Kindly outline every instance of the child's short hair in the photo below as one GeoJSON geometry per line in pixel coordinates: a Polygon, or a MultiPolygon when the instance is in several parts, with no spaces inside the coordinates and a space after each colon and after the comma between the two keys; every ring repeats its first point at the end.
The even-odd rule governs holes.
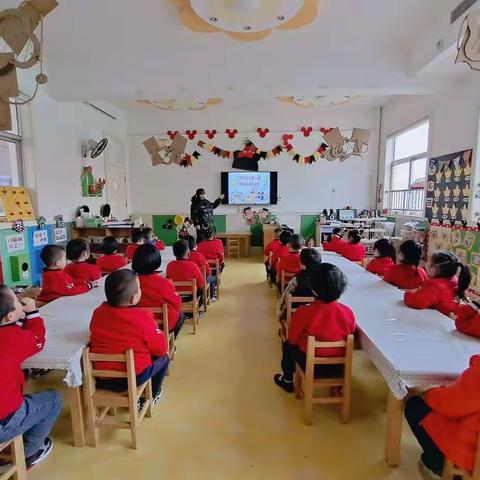
{"type": "Polygon", "coordinates": [[[101,244],[102,252],[106,255],[114,254],[114,253],[118,251],[118,242],[115,237],[112,236],[108,236],[103,239],[101,244]]]}
{"type": "Polygon", "coordinates": [[[142,239],[144,235],[142,230],[138,228],[136,228],[132,230],[131,235],[131,239],[132,243],[136,243],[142,239]]]}
{"type": "Polygon", "coordinates": [[[147,241],[150,241],[154,239],[154,233],[153,229],[149,227],[145,227],[142,231],[143,238],[147,241]]]}
{"type": "Polygon", "coordinates": [[[440,251],[432,254],[430,261],[438,270],[437,278],[451,278],[455,276],[460,268],[460,272],[458,276],[458,287],[457,294],[460,299],[465,299],[465,293],[470,285],[472,277],[469,266],[461,263],[456,255],[451,252],[445,251],[440,251]]]}
{"type": "Polygon", "coordinates": [[[341,233],[342,231],[343,230],[339,227],[334,227],[332,231],[332,235],[337,235],[341,233]]]}
{"type": "Polygon", "coordinates": [[[378,239],[374,244],[373,248],[379,252],[380,256],[380,258],[384,258],[388,257],[392,259],[393,263],[397,262],[396,261],[396,253],[395,248],[392,243],[391,243],[386,239],[378,239]]]}
{"type": "Polygon", "coordinates": [[[7,314],[11,312],[15,309],[13,297],[9,292],[11,292],[10,288],[3,284],[0,284],[0,320],[2,320],[7,314]]]}
{"type": "Polygon", "coordinates": [[[138,286],[136,281],[137,275],[135,272],[129,269],[119,269],[108,275],[105,281],[105,294],[109,305],[117,307],[127,303],[133,295],[137,292],[138,286]]]}
{"type": "Polygon", "coordinates": [[[66,255],[69,260],[73,261],[77,261],[83,253],[89,251],[90,247],[88,241],[82,238],[79,238],[71,240],[67,243],[66,250],[66,255]]]}
{"type": "Polygon", "coordinates": [[[274,234],[277,236],[279,236],[282,231],[283,231],[283,229],[279,227],[277,227],[276,229],[275,227],[274,234]]]}
{"type": "Polygon", "coordinates": [[[148,275],[153,273],[160,268],[161,264],[161,256],[160,252],[154,245],[150,244],[143,244],[137,248],[134,254],[132,262],[132,268],[137,274],[142,275],[148,275]]]}
{"type": "Polygon", "coordinates": [[[304,245],[304,239],[302,235],[298,234],[292,234],[290,238],[289,242],[291,249],[296,250],[298,251],[302,249],[304,245]]]}
{"type": "Polygon", "coordinates": [[[214,237],[216,232],[214,228],[212,227],[210,227],[204,231],[204,233],[205,237],[209,239],[214,237]]]}
{"type": "Polygon", "coordinates": [[[193,236],[189,235],[184,238],[188,243],[189,249],[191,251],[195,249],[197,245],[196,239],[193,236]]]}
{"type": "Polygon", "coordinates": [[[290,231],[283,230],[280,234],[279,239],[282,245],[287,245],[290,241],[290,239],[292,235],[290,231]]]}
{"type": "Polygon", "coordinates": [[[418,267],[419,265],[422,254],[422,245],[414,240],[406,240],[401,244],[399,248],[399,252],[402,253],[403,257],[402,263],[406,265],[413,265],[418,267]]]}
{"type": "Polygon", "coordinates": [[[177,259],[181,259],[185,258],[189,250],[189,246],[187,241],[183,240],[179,240],[173,244],[173,251],[174,255],[177,259]]]}
{"type": "Polygon", "coordinates": [[[321,264],[322,260],[322,257],[319,251],[313,248],[306,248],[301,250],[300,257],[300,261],[303,266],[308,269],[317,264],[321,264]]]}
{"type": "Polygon", "coordinates": [[[347,279],[341,270],[334,265],[327,263],[322,263],[310,271],[309,276],[312,290],[314,293],[316,298],[328,303],[338,300],[346,289],[347,285],[347,279]]]}
{"type": "Polygon", "coordinates": [[[351,240],[351,243],[356,244],[360,243],[361,239],[361,237],[359,232],[357,229],[353,229],[348,232],[348,236],[347,238],[351,240]]]}
{"type": "Polygon", "coordinates": [[[55,262],[61,259],[65,253],[64,247],[57,245],[47,245],[43,247],[43,248],[40,254],[40,258],[47,267],[49,267],[55,264],[55,262]]]}

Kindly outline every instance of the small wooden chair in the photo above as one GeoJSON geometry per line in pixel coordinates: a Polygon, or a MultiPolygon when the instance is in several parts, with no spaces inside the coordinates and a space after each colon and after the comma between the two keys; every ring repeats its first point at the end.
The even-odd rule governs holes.
{"type": "Polygon", "coordinates": [[[168,355],[170,360],[174,360],[175,354],[175,336],[173,332],[174,331],[170,332],[169,327],[168,310],[168,306],[166,303],[161,307],[147,307],[154,315],[156,321],[165,334],[167,341],[168,355]]]}
{"type": "Polygon", "coordinates": [[[210,290],[211,286],[210,285],[207,281],[206,266],[202,266],[202,272],[204,279],[204,286],[203,290],[204,300],[204,304],[203,308],[205,313],[207,313],[208,305],[210,305],[210,290]]]}
{"type": "Polygon", "coordinates": [[[315,297],[294,297],[290,294],[288,294],[286,300],[286,306],[287,308],[285,321],[281,323],[281,336],[284,341],[288,336],[288,330],[291,319],[293,314],[297,309],[298,307],[294,308],[293,304],[309,304],[315,301],[315,297]]]}
{"type": "Polygon", "coordinates": [[[281,275],[281,279],[280,292],[282,294],[289,282],[295,277],[297,273],[290,272],[283,270],[281,275]]]}
{"type": "Polygon", "coordinates": [[[345,341],[333,342],[317,342],[313,336],[308,336],[306,367],[305,372],[297,363],[295,377],[295,393],[297,398],[304,398],[305,418],[305,422],[308,426],[312,424],[312,414],[313,404],[329,404],[338,403],[342,404],[341,413],[341,418],[344,423],[348,421],[350,413],[351,381],[354,337],[351,333],[345,341]],[[344,365],[344,370],[343,377],[335,378],[315,378],[314,373],[315,365],[344,365]],[[314,397],[314,387],[342,387],[342,392],[341,396],[314,397]],[[345,355],[341,357],[316,357],[315,352],[316,348],[345,348],[345,355]]]}
{"type": "Polygon", "coordinates": [[[18,436],[6,442],[0,443],[0,458],[10,463],[12,465],[0,475],[0,480],[6,480],[13,477],[16,480],[27,480],[27,474],[22,434],[18,436]],[[8,453],[4,453],[5,450],[9,450],[8,453]]]}
{"type": "Polygon", "coordinates": [[[183,297],[187,296],[193,299],[189,301],[183,301],[182,307],[183,313],[191,313],[192,315],[193,334],[197,334],[197,328],[199,323],[200,303],[200,298],[197,294],[197,284],[194,278],[191,282],[172,282],[178,294],[183,297]]]}
{"type": "Polygon", "coordinates": [[[88,347],[83,350],[84,384],[84,394],[86,409],[86,423],[92,434],[93,447],[97,447],[99,440],[99,428],[131,429],[132,445],[133,450],[138,448],[138,425],[145,416],[151,418],[153,411],[153,403],[151,379],[137,387],[135,370],[133,350],[129,350],[124,354],[108,355],[91,353],[88,347]],[[127,378],[128,391],[119,393],[106,390],[96,389],[95,378],[127,378]],[[103,361],[126,363],[126,372],[108,370],[95,370],[91,362],[105,362],[103,361]],[[129,417],[128,421],[116,419],[116,411],[118,407],[128,409],[129,417]],[[140,398],[144,398],[145,402],[139,412],[137,403],[140,398]],[[113,416],[106,417],[108,413],[113,413],[113,416]]]}
{"type": "Polygon", "coordinates": [[[471,472],[466,471],[455,466],[452,462],[445,458],[444,469],[442,478],[445,480],[453,480],[455,475],[461,476],[465,480],[480,480],[480,434],[477,442],[477,446],[475,458],[473,471],[471,472]]]}
{"type": "Polygon", "coordinates": [[[240,258],[240,236],[238,235],[232,234],[228,234],[227,237],[227,256],[230,258],[240,258]]]}
{"type": "Polygon", "coordinates": [[[208,263],[212,270],[212,276],[214,271],[215,272],[217,288],[217,299],[220,299],[220,289],[222,272],[221,272],[219,259],[218,258],[214,260],[211,260],[207,259],[207,263],[208,263]]]}

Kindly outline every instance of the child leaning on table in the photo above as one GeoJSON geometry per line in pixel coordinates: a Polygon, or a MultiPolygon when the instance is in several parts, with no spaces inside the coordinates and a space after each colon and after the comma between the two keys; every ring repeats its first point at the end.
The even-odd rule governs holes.
{"type": "Polygon", "coordinates": [[[126,266],[127,262],[123,255],[118,254],[118,250],[119,246],[117,241],[115,237],[111,236],[107,236],[102,240],[101,244],[101,248],[104,255],[97,259],[96,265],[100,268],[101,271],[105,273],[109,273],[126,266]]]}
{"type": "MultiPolygon", "coordinates": [[[[152,313],[147,309],[137,307],[142,294],[136,273],[128,269],[120,269],[107,276],[105,283],[105,293],[107,300],[94,310],[90,325],[90,349],[93,353],[104,354],[122,354],[133,348],[137,386],[151,379],[154,399],[153,404],[158,403],[162,393],[162,383],[167,370],[169,362],[166,339],[164,333],[159,329],[152,313]]],[[[113,391],[125,391],[127,387],[127,379],[123,378],[97,379],[97,387],[113,391]]],[[[125,364],[116,362],[95,362],[95,368],[103,370],[125,371],[125,364]]]]}
{"type": "MultiPolygon", "coordinates": [[[[315,298],[314,302],[308,305],[299,307],[293,315],[290,322],[287,339],[283,344],[283,349],[281,365],[283,373],[274,375],[274,383],[290,394],[294,391],[294,379],[295,365],[299,364],[301,368],[305,370],[308,336],[314,336],[317,341],[332,342],[345,340],[348,335],[354,333],[356,327],[354,314],[350,308],[338,302],[338,300],[347,287],[347,279],[338,267],[327,263],[321,263],[311,274],[310,279],[315,298]]],[[[317,365],[314,373],[319,376],[340,376],[343,371],[342,365],[317,365]]],[[[342,356],[345,352],[343,348],[323,348],[316,351],[323,356],[328,357],[342,356]]]]}
{"type": "Polygon", "coordinates": [[[323,242],[322,246],[325,251],[331,251],[336,253],[340,253],[342,248],[344,247],[347,242],[342,239],[343,234],[343,230],[338,227],[333,228],[331,238],[329,242],[323,242]]]}
{"type": "Polygon", "coordinates": [[[366,255],[366,250],[365,246],[361,242],[361,237],[359,231],[355,229],[348,231],[346,244],[342,246],[338,253],[339,253],[345,258],[351,261],[356,262],[360,262],[364,260],[366,255]]]}
{"type": "Polygon", "coordinates": [[[93,283],[85,280],[75,280],[68,274],[64,270],[66,266],[66,255],[65,251],[62,247],[55,245],[46,245],[41,252],[40,257],[46,266],[42,274],[41,287],[41,292],[38,298],[39,302],[49,302],[64,296],[73,296],[87,292],[93,287],[93,283]]]}
{"type": "Polygon", "coordinates": [[[396,254],[395,247],[386,239],[378,239],[374,244],[373,248],[374,258],[369,263],[366,270],[370,272],[383,277],[388,270],[396,263],[396,254]]]}
{"type": "Polygon", "coordinates": [[[411,397],[406,403],[405,416],[423,451],[419,465],[420,469],[426,478],[442,478],[442,474],[445,458],[457,466],[468,471],[473,470],[475,456],[480,429],[480,355],[471,356],[469,368],[465,370],[457,380],[449,386],[429,389],[424,395],[411,397]]]}
{"type": "MultiPolygon", "coordinates": [[[[35,300],[28,298],[22,298],[20,302],[11,289],[4,285],[0,285],[0,426],[0,443],[8,441],[23,433],[24,448],[27,468],[30,468],[44,460],[52,450],[53,442],[48,435],[62,408],[62,398],[56,391],[45,391],[23,396],[23,389],[25,379],[21,365],[27,358],[34,355],[43,349],[45,342],[45,330],[43,321],[36,309],[35,300]]],[[[0,473],[5,465],[0,462],[0,473]]]]}
{"type": "Polygon", "coordinates": [[[430,278],[426,280],[422,287],[414,291],[407,291],[404,295],[404,301],[409,307],[418,309],[433,308],[446,315],[456,312],[458,308],[457,298],[460,300],[465,299],[465,293],[469,286],[472,278],[470,268],[466,265],[460,263],[457,257],[453,253],[445,251],[440,251],[432,255],[427,265],[427,272],[430,278]]]}
{"type": "Polygon", "coordinates": [[[66,252],[67,258],[72,262],[65,267],[65,272],[77,281],[86,281],[95,282],[101,278],[101,270],[95,265],[87,262],[90,257],[90,247],[87,240],[79,238],[71,240],[67,243],[66,252]]]}

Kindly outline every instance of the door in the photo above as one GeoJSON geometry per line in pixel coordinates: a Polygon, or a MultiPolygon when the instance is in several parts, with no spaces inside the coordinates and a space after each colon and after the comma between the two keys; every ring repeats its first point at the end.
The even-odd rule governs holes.
{"type": "Polygon", "coordinates": [[[126,168],[123,166],[106,164],[106,178],[107,200],[111,207],[112,216],[113,216],[121,220],[128,218],[127,200],[126,181],[126,168]]]}

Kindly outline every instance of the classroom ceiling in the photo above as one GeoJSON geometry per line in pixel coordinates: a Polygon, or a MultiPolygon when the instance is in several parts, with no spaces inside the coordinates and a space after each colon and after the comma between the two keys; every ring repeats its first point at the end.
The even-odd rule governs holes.
{"type": "MultiPolygon", "coordinates": [[[[467,71],[460,65],[432,69],[420,76],[411,69],[412,61],[419,40],[439,12],[439,3],[459,3],[449,0],[318,0],[319,14],[312,24],[296,30],[275,30],[262,41],[240,42],[222,33],[196,33],[185,27],[179,19],[177,8],[171,0],[59,0],[60,6],[45,21],[46,59],[50,95],[60,100],[108,100],[126,107],[135,105],[138,99],[175,99],[180,95],[204,99],[222,98],[221,109],[230,102],[242,104],[247,100],[258,102],[274,102],[277,96],[331,96],[358,95],[351,103],[376,105],[391,95],[431,93],[467,71]]],[[[18,1],[0,0],[0,7],[16,6],[18,1]]]]}

